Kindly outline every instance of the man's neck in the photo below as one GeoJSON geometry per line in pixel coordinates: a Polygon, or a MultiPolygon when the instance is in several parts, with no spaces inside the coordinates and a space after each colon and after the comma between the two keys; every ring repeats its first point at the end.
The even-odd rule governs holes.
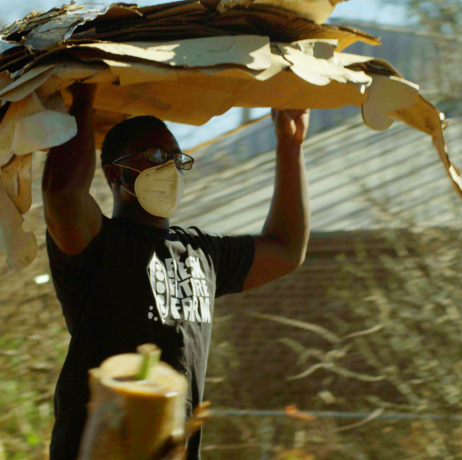
{"type": "Polygon", "coordinates": [[[158,228],[167,229],[169,228],[169,219],[154,216],[148,213],[136,202],[137,206],[133,206],[121,205],[114,204],[112,218],[121,218],[132,221],[132,222],[158,228]]]}

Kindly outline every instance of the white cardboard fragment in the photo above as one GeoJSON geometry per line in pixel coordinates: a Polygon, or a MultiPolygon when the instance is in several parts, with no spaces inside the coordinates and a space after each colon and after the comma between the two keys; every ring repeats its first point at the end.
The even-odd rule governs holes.
{"type": "Polygon", "coordinates": [[[0,166],[6,164],[11,159],[12,154],[23,155],[62,144],[73,138],[77,132],[77,125],[74,117],[68,115],[62,97],[58,94],[51,98],[45,100],[51,109],[46,109],[36,94],[32,93],[21,101],[12,104],[0,126],[0,166]]]}
{"type": "Polygon", "coordinates": [[[24,232],[22,225],[24,220],[18,211],[8,195],[3,189],[0,189],[0,251],[9,255],[7,263],[17,271],[29,265],[34,261],[38,251],[38,247],[36,239],[32,232],[24,232]]]}
{"type": "Polygon", "coordinates": [[[1,91],[0,92],[0,100],[16,102],[21,100],[33,92],[55,73],[55,65],[49,66],[42,66],[34,68],[29,71],[13,83],[8,86],[1,91]]]}
{"type": "Polygon", "coordinates": [[[10,161],[14,154],[12,149],[12,145],[15,133],[15,127],[18,120],[37,113],[43,112],[45,109],[34,92],[20,101],[11,103],[11,104],[0,126],[0,167],[6,164],[10,161]]]}
{"type": "Polygon", "coordinates": [[[78,26],[83,24],[87,21],[95,19],[99,15],[106,13],[109,9],[109,5],[99,4],[99,6],[92,4],[87,4],[83,5],[65,5],[61,10],[61,14],[48,21],[40,21],[27,35],[25,41],[25,45],[34,49],[43,50],[52,49],[69,38],[78,26]]]}
{"type": "Polygon", "coordinates": [[[11,149],[16,155],[21,155],[61,145],[73,138],[77,133],[77,124],[75,118],[69,115],[49,110],[24,118],[16,122],[14,136],[11,149]]]}
{"type": "MultiPolygon", "coordinates": [[[[291,63],[291,70],[301,78],[310,83],[319,86],[324,86],[328,84],[333,80],[343,83],[349,82],[368,85],[372,82],[372,78],[368,76],[363,72],[357,72],[346,69],[338,59],[336,59],[332,49],[332,58],[328,59],[319,59],[314,56],[314,49],[316,44],[320,44],[320,41],[305,40],[291,44],[276,43],[276,44],[285,60],[291,63]]],[[[330,45],[329,41],[325,44],[330,45]]]]}
{"type": "Polygon", "coordinates": [[[374,75],[372,85],[367,88],[369,99],[362,107],[362,115],[365,124],[374,130],[383,131],[392,126],[394,120],[391,116],[392,112],[413,106],[417,103],[419,96],[419,86],[400,78],[391,76],[374,75]]]}
{"type": "Polygon", "coordinates": [[[173,66],[188,67],[207,67],[217,65],[238,63],[250,69],[257,70],[267,70],[271,64],[271,57],[270,42],[268,37],[252,35],[239,35],[237,36],[224,36],[208,38],[190,39],[173,42],[164,42],[160,43],[148,42],[113,43],[99,43],[79,45],[79,48],[89,48],[101,50],[114,55],[129,56],[140,59],[153,61],[173,66]]]}

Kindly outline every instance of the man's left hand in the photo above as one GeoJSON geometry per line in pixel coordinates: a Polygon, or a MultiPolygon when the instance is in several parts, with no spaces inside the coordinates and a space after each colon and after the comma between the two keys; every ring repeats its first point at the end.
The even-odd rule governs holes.
{"type": "Polygon", "coordinates": [[[310,112],[309,110],[282,110],[272,109],[272,116],[275,127],[276,135],[279,142],[293,142],[298,145],[301,145],[305,139],[308,131],[309,126],[310,112]]]}

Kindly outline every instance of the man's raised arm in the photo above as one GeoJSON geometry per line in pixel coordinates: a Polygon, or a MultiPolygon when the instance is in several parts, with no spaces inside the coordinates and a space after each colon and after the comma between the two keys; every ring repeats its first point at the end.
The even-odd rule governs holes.
{"type": "Polygon", "coordinates": [[[93,124],[93,103],[97,85],[75,84],[70,89],[74,99],[69,113],[76,117],[78,132],[76,136],[65,144],[51,149],[48,155],[43,178],[42,187],[46,223],[50,234],[61,250],[68,255],[75,255],[82,252],[99,232],[102,224],[102,217],[100,209],[89,193],[95,170],[95,146],[93,124]]]}
{"type": "Polygon", "coordinates": [[[275,189],[269,214],[260,236],[255,237],[255,256],[253,264],[244,282],[244,290],[255,288],[287,274],[299,267],[305,259],[308,244],[310,217],[308,185],[305,170],[305,165],[302,144],[307,134],[309,123],[309,111],[293,110],[287,110],[281,111],[273,110],[273,116],[278,142],[277,152],[275,189]]]}

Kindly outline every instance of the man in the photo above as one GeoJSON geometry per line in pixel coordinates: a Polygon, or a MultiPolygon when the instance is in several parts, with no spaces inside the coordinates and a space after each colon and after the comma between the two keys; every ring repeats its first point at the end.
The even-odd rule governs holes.
{"type": "MultiPolygon", "coordinates": [[[[89,192],[95,169],[95,151],[92,114],[96,86],[82,84],[71,87],[73,102],[70,112],[77,119],[78,135],[64,145],[51,149],[47,159],[42,186],[47,228],[47,245],[54,283],[72,340],[55,392],[55,409],[56,421],[51,442],[51,460],[76,460],[86,416],[85,406],[88,400],[87,373],[109,356],[134,351],[139,344],[155,343],[163,350],[162,359],[187,376],[190,387],[187,403],[187,416],[202,401],[215,297],[258,287],[293,271],[304,261],[309,237],[309,200],[301,145],[306,136],[309,120],[308,111],[272,111],[278,141],[275,191],[269,214],[261,234],[257,236],[219,236],[194,228],[169,227],[169,217],[175,210],[181,197],[184,176],[194,161],[182,153],[174,137],[162,122],[153,117],[139,117],[127,120],[113,128],[106,137],[102,150],[102,165],[114,198],[113,219],[106,218],[89,192]]],[[[200,434],[189,442],[189,459],[200,459],[200,434]]]]}

